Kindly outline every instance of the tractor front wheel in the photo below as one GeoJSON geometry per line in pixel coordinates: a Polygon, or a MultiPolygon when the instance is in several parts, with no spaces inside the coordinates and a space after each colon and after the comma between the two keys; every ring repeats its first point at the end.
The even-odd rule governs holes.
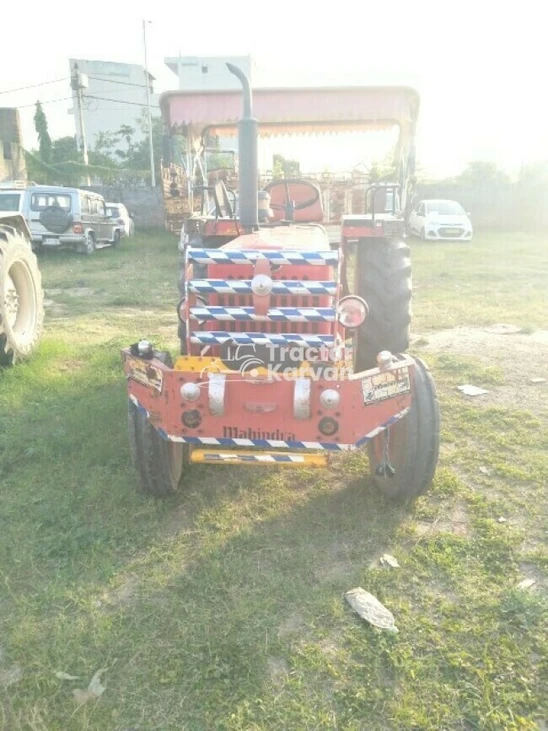
{"type": "Polygon", "coordinates": [[[145,494],[156,497],[164,497],[177,492],[185,467],[188,465],[189,449],[188,445],[163,439],[158,432],[149,422],[145,411],[137,406],[133,401],[129,400],[128,405],[129,438],[132,461],[139,474],[141,491],[145,494]]]}
{"type": "Polygon", "coordinates": [[[406,415],[372,440],[369,445],[369,458],[373,482],[387,497],[398,499],[412,499],[426,492],[433,479],[438,459],[440,422],[439,406],[434,382],[426,364],[419,359],[415,359],[412,406],[406,415]]]}
{"type": "Polygon", "coordinates": [[[409,247],[404,241],[396,239],[374,239],[358,244],[356,258],[356,277],[355,292],[367,301],[369,311],[365,321],[357,333],[356,371],[360,371],[375,367],[377,354],[381,351],[387,350],[395,354],[404,352],[408,349],[411,314],[411,267],[409,247]]]}

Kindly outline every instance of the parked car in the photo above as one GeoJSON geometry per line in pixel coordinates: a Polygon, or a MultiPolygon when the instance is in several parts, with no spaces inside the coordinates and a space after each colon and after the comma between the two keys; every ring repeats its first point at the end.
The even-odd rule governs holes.
{"type": "Polygon", "coordinates": [[[96,249],[109,245],[115,246],[120,240],[122,233],[122,225],[108,215],[104,199],[101,195],[94,192],[59,186],[34,185],[22,191],[18,189],[0,189],[0,209],[7,210],[6,206],[24,215],[30,230],[34,250],[42,247],[69,248],[75,249],[81,253],[92,254],[96,249]]]}
{"type": "Polygon", "coordinates": [[[108,216],[110,216],[122,226],[122,236],[134,236],[134,223],[133,218],[124,204],[120,203],[107,202],[106,204],[108,216]]]}
{"type": "Polygon", "coordinates": [[[457,239],[471,241],[473,233],[473,229],[469,216],[458,202],[451,200],[442,200],[430,199],[420,201],[411,212],[408,221],[409,232],[418,236],[424,240],[452,240],[457,239]]]}
{"type": "Polygon", "coordinates": [[[0,212],[17,213],[22,213],[23,206],[24,190],[14,189],[5,187],[0,189],[0,212]]]}

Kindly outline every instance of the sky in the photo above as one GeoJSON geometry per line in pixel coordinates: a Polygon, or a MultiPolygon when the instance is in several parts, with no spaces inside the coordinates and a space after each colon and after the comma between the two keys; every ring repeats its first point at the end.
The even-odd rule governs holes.
{"type": "MultiPolygon", "coordinates": [[[[177,77],[164,65],[164,57],[179,55],[212,56],[252,54],[261,85],[316,85],[391,84],[415,86],[421,96],[418,142],[418,164],[432,177],[456,174],[471,160],[493,160],[514,175],[522,164],[548,159],[548,133],[545,73],[546,65],[546,35],[541,2],[496,3],[483,0],[454,2],[422,0],[366,3],[341,0],[335,3],[279,0],[273,5],[246,0],[173,3],[165,0],[96,0],[89,5],[58,0],[53,4],[29,0],[23,4],[10,2],[2,10],[2,39],[0,43],[0,105],[21,107],[25,147],[36,145],[32,122],[35,99],[43,101],[52,137],[74,134],[74,117],[68,114],[71,101],[50,101],[70,97],[68,58],[73,57],[143,64],[142,19],[152,21],[147,27],[149,71],[156,77],[155,92],[177,88],[177,77]],[[9,93],[5,90],[51,81],[41,87],[9,93]]],[[[343,145],[342,158],[360,157],[354,140],[343,145]]]]}

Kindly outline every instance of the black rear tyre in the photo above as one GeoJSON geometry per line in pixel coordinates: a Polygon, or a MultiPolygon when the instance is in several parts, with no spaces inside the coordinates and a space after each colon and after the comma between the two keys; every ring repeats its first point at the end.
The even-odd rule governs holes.
{"type": "Polygon", "coordinates": [[[139,474],[141,492],[150,496],[163,497],[175,493],[178,488],[185,468],[188,464],[189,449],[188,445],[169,441],[162,438],[154,427],[150,424],[144,411],[138,408],[134,402],[129,399],[128,404],[128,417],[130,450],[133,463],[139,474]]]}
{"type": "Polygon", "coordinates": [[[358,371],[376,367],[376,355],[383,350],[387,350],[393,353],[404,353],[408,348],[411,317],[411,298],[412,294],[411,279],[411,265],[409,248],[404,241],[396,239],[373,239],[357,244],[356,263],[356,293],[365,299],[369,308],[369,313],[357,336],[356,367],[358,371]]]}
{"type": "Polygon", "coordinates": [[[408,414],[369,443],[369,458],[373,482],[387,497],[398,499],[412,499],[426,492],[433,479],[438,459],[439,449],[440,415],[435,385],[429,370],[425,363],[419,359],[415,359],[412,405],[408,414]],[[388,455],[389,465],[385,462],[388,455]]]}

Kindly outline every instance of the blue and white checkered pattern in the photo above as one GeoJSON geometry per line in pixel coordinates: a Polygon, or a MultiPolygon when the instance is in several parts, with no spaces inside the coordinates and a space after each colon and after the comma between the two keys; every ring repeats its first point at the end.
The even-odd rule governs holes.
{"type": "Polygon", "coordinates": [[[385,423],[369,433],[356,442],[355,447],[358,448],[362,446],[377,436],[390,426],[398,421],[403,417],[409,412],[409,408],[406,408],[392,417],[385,423]]]}
{"type": "Polygon", "coordinates": [[[190,317],[195,320],[202,321],[208,320],[229,321],[251,321],[274,322],[333,322],[335,318],[335,309],[328,307],[305,307],[301,308],[295,307],[270,308],[266,315],[257,315],[253,307],[198,306],[190,308],[190,317]]]}
{"type": "Polygon", "coordinates": [[[251,250],[230,250],[190,248],[186,251],[188,260],[203,264],[248,264],[254,262],[258,259],[267,259],[274,265],[335,265],[338,261],[338,250],[311,251],[299,250],[293,251],[287,250],[273,251],[251,250]]]}
{"type": "Polygon", "coordinates": [[[191,342],[196,344],[211,345],[221,344],[231,341],[237,344],[243,344],[247,345],[251,344],[292,346],[293,345],[304,345],[314,347],[319,347],[323,346],[332,347],[334,344],[334,337],[330,335],[305,335],[297,333],[293,333],[285,335],[248,332],[250,333],[242,333],[222,331],[191,331],[191,342]]]}
{"type": "Polygon", "coordinates": [[[342,445],[331,443],[292,441],[270,440],[265,439],[223,438],[193,437],[186,437],[182,438],[168,435],[162,430],[158,430],[162,437],[171,441],[200,445],[210,446],[235,447],[257,447],[279,449],[289,448],[294,449],[303,449],[337,451],[342,451],[351,449],[354,445],[342,445]]]}
{"type": "MultiPolygon", "coordinates": [[[[336,293],[337,283],[333,281],[319,281],[273,280],[272,295],[329,295],[333,297],[336,293]]],[[[251,280],[196,279],[189,281],[189,292],[196,294],[207,294],[252,295],[251,280]]]]}

